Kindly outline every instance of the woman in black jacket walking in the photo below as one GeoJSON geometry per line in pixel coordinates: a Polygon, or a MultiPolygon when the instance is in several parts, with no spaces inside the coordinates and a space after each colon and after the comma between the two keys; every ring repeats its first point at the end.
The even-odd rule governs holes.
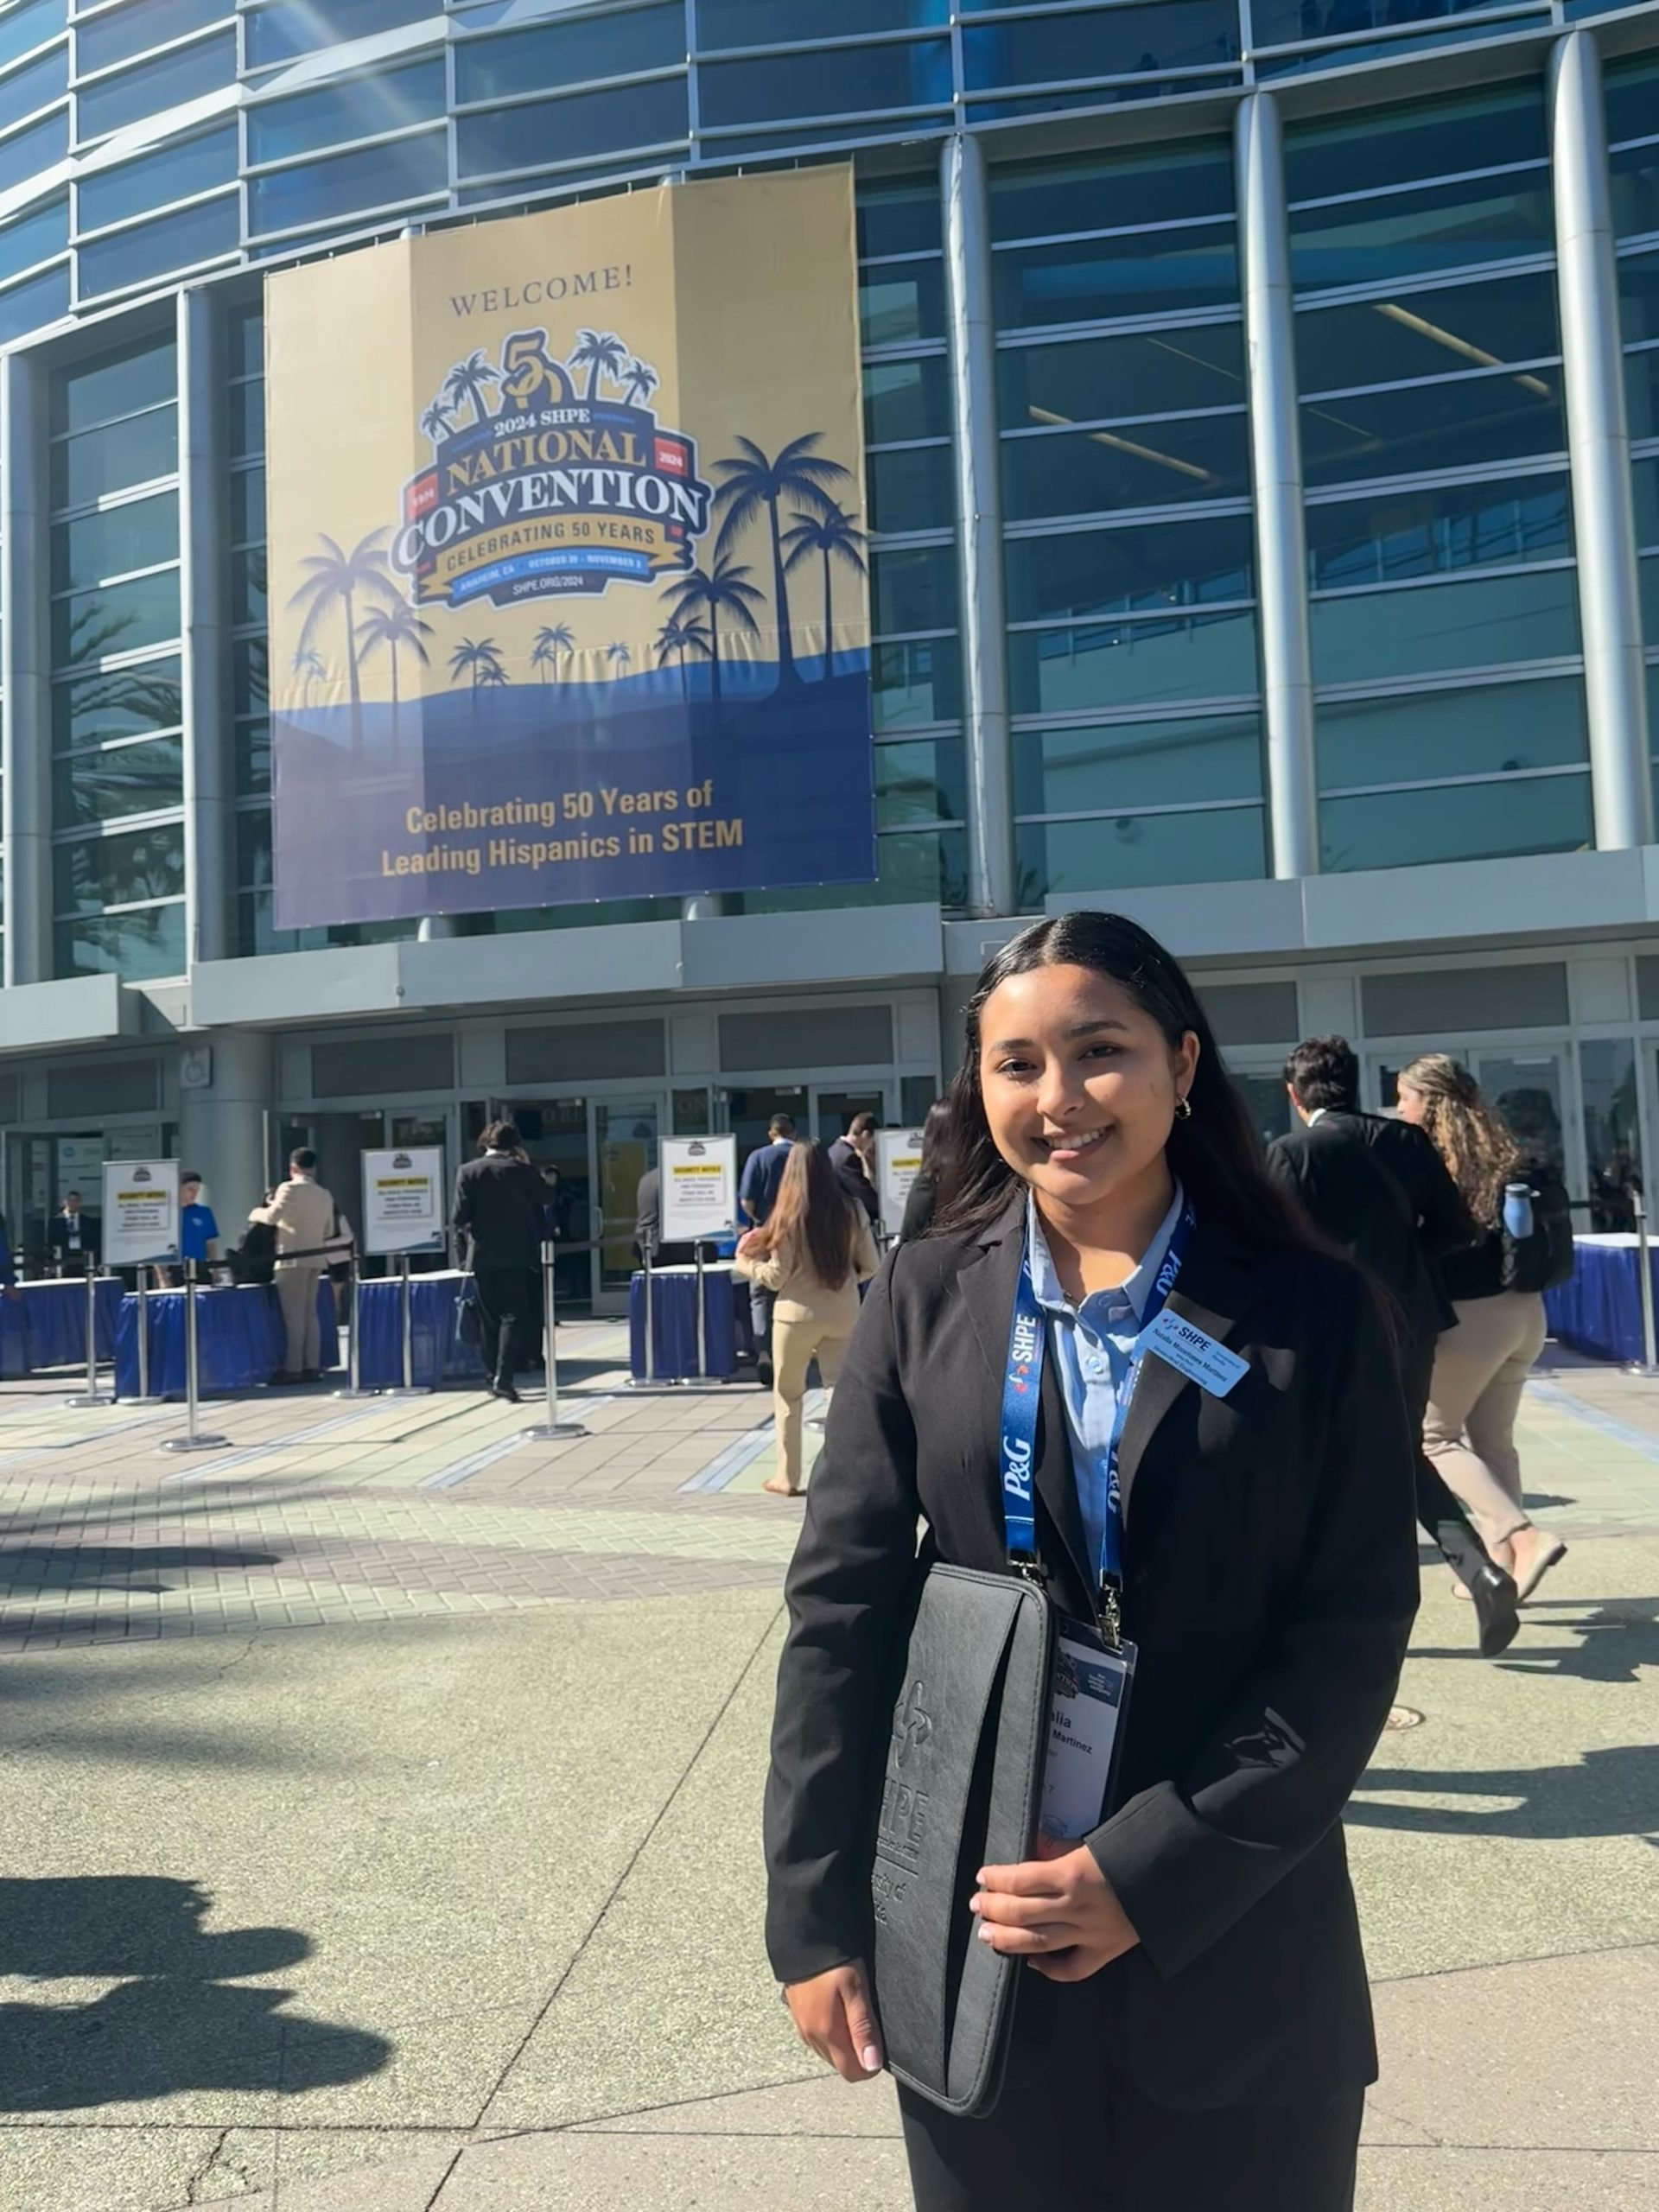
{"type": "Polygon", "coordinates": [[[1262,1171],[1259,1142],[1185,976],[1147,933],[1121,918],[1083,912],[1034,925],[990,963],[969,1007],[964,1058],[952,1089],[955,1154],[933,1232],[891,1255],[855,1329],[791,1573],[766,1805],[770,1954],[800,2036],[850,2081],[880,2066],[880,1993],[869,1987],[872,1845],[910,1592],[929,1560],[1011,1572],[1002,1437],[1020,1365],[1010,1320],[1041,1307],[1033,1496],[1039,1569],[1057,1611],[1121,1630],[1141,1650],[1113,1798],[1080,1841],[981,1871],[952,1934],[1024,1960],[1007,2086],[989,2118],[960,2119],[900,2087],[912,2186],[920,2212],[1001,2212],[1028,2202],[1101,2211],[1346,2212],[1375,2042],[1339,1816],[1384,1723],[1418,1599],[1410,1439],[1385,1325],[1358,1273],[1319,1249],[1262,1171]],[[1208,1379],[1189,1379],[1151,1325],[1160,1306],[1208,1379]]]}

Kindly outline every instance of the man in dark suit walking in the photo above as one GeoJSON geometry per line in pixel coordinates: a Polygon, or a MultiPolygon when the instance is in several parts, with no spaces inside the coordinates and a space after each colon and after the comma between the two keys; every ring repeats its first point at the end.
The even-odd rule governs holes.
{"type": "Polygon", "coordinates": [[[1495,1656],[1510,1643],[1518,1628],[1515,1582],[1488,1557],[1464,1510],[1420,1449],[1437,1339],[1457,1319],[1436,1272],[1440,1256],[1470,1241],[1470,1228],[1459,1193],[1432,1143],[1418,1128],[1358,1109],[1358,1060],[1346,1039],[1325,1036],[1300,1043],[1287,1061],[1284,1077],[1299,1126],[1268,1146],[1269,1170],[1293,1187],[1307,1213],[1325,1235],[1351,1251],[1393,1297],[1397,1311],[1401,1376],[1417,1449],[1417,1515],[1475,1604],[1483,1656],[1495,1656]]]}
{"type": "Polygon", "coordinates": [[[520,1403],[514,1377],[531,1361],[540,1304],[539,1272],[547,1191],[541,1177],[524,1154],[516,1124],[505,1120],[486,1127],[480,1140],[481,1156],[462,1167],[458,1175],[452,1214],[453,1225],[469,1237],[484,1364],[492,1394],[520,1403]]]}
{"type": "Polygon", "coordinates": [[[873,1175],[878,1121],[874,1112],[861,1111],[853,1117],[843,1137],[829,1147],[829,1160],[842,1186],[850,1198],[863,1210],[873,1229],[880,1228],[880,1199],[873,1175]]]}

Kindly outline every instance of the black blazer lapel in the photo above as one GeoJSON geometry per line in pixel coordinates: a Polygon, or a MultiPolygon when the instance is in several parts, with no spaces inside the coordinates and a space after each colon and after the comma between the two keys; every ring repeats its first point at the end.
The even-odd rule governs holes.
{"type": "MultiPolygon", "coordinates": [[[[1207,1236],[1201,1222],[1167,1304],[1172,1312],[1224,1344],[1255,1299],[1255,1284],[1247,1265],[1223,1236],[1207,1236]]],[[[1120,1446],[1119,1478],[1125,1518],[1128,1516],[1137,1474],[1157,1429],[1185,1390],[1200,1388],[1154,1352],[1141,1362],[1120,1446]]]]}

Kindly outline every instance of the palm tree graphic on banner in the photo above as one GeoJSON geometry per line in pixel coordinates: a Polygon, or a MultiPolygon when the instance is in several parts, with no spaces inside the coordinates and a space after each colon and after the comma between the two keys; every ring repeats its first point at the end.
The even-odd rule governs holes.
{"type": "Polygon", "coordinates": [[[305,557],[302,566],[309,574],[289,601],[291,607],[306,610],[296,652],[296,662],[314,648],[321,626],[338,609],[343,622],[348,683],[350,748],[354,758],[362,751],[361,639],[358,618],[359,601],[367,600],[393,611],[402,610],[407,603],[387,565],[385,530],[376,530],[363,538],[348,553],[327,535],[319,537],[323,551],[305,557]]]}
{"type": "Polygon", "coordinates": [[[362,621],[359,636],[364,658],[377,648],[385,648],[390,658],[392,755],[395,765],[398,758],[399,712],[398,654],[406,648],[422,666],[429,665],[429,656],[423,641],[434,634],[432,626],[419,617],[413,608],[405,604],[393,608],[373,607],[362,621]]]}
{"type": "Polygon", "coordinates": [[[664,666],[672,656],[678,655],[682,700],[689,696],[687,655],[691,652],[709,653],[710,635],[706,626],[688,617],[672,616],[660,628],[656,641],[658,666],[664,666]]]}
{"type": "Polygon", "coordinates": [[[654,367],[636,358],[628,361],[620,379],[626,396],[632,404],[642,407],[647,404],[661,382],[654,367]]]}
{"type": "Polygon", "coordinates": [[[530,658],[531,666],[541,671],[541,680],[544,684],[548,680],[548,671],[556,669],[559,659],[575,653],[575,636],[569,624],[561,623],[541,627],[537,632],[530,658]]]}
{"type": "Polygon", "coordinates": [[[711,667],[711,699],[717,711],[721,699],[720,618],[723,613],[730,618],[732,628],[741,635],[759,635],[759,626],[753,609],[765,604],[763,593],[750,581],[752,571],[747,564],[738,564],[724,555],[717,556],[710,570],[699,566],[671,583],[664,596],[677,615],[707,613],[711,667]]]}
{"type": "Polygon", "coordinates": [[[770,459],[758,445],[746,437],[738,437],[739,454],[715,463],[721,480],[714,503],[723,517],[715,546],[717,556],[730,550],[751,523],[766,514],[772,546],[779,683],[783,686],[798,681],[791,639],[787,585],[779,509],[781,499],[791,499],[812,513],[823,514],[834,505],[833,488],[854,480],[847,467],[814,451],[824,434],[815,430],[795,437],[770,459]]]}
{"type": "Polygon", "coordinates": [[[595,397],[598,380],[601,372],[620,383],[629,363],[629,351],[617,334],[583,329],[578,332],[576,344],[568,360],[571,369],[584,367],[589,372],[586,397],[590,401],[595,397]]]}
{"type": "Polygon", "coordinates": [[[624,671],[631,664],[632,658],[632,650],[625,641],[618,640],[613,642],[607,648],[606,659],[614,668],[624,671]]]}
{"type": "Polygon", "coordinates": [[[452,683],[459,683],[463,677],[470,677],[474,711],[475,715],[479,693],[482,689],[505,685],[508,680],[499,646],[493,639],[474,639],[464,638],[451,654],[449,664],[452,683]]]}
{"type": "Polygon", "coordinates": [[[474,351],[466,360],[452,367],[444,384],[444,399],[452,409],[470,404],[475,422],[481,424],[496,410],[487,404],[488,394],[499,385],[499,375],[482,350],[474,351]]]}
{"type": "Polygon", "coordinates": [[[823,563],[824,653],[823,671],[827,678],[834,676],[834,639],[832,599],[832,562],[838,560],[860,576],[868,574],[865,555],[866,534],[840,505],[831,502],[817,515],[797,513],[792,527],[784,535],[786,573],[817,556],[823,563]]]}

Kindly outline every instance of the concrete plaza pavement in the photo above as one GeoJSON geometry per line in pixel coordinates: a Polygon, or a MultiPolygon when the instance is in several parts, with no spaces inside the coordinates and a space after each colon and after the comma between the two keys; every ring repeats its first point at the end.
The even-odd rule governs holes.
{"type": "MultiPolygon", "coordinates": [[[[785,1568],[799,1510],[765,1496],[768,1402],[756,1389],[630,1394],[615,1328],[569,1331],[571,1402],[590,1434],[556,1446],[525,1441],[523,1414],[468,1394],[342,1403],[322,1392],[264,1394],[210,1409],[227,1447],[182,1461],[162,1453],[177,1408],[69,1409],[53,1380],[0,1387],[0,2205],[8,2212],[156,2212],[227,2201],[270,2212],[509,2212],[525,2208],[869,2212],[907,2201],[891,2091],[828,2080],[791,2037],[760,1951],[758,1809],[785,1568]]],[[[1386,1737],[1348,1820],[1384,2050],[1363,2152],[1363,2212],[1634,2212],[1659,2200],[1659,1388],[1550,1352],[1527,1396],[1522,1444],[1535,1513],[1571,1542],[1503,1662],[1472,1656],[1468,1614],[1433,1567],[1401,1700],[1420,1720],[1386,1737]]]]}

